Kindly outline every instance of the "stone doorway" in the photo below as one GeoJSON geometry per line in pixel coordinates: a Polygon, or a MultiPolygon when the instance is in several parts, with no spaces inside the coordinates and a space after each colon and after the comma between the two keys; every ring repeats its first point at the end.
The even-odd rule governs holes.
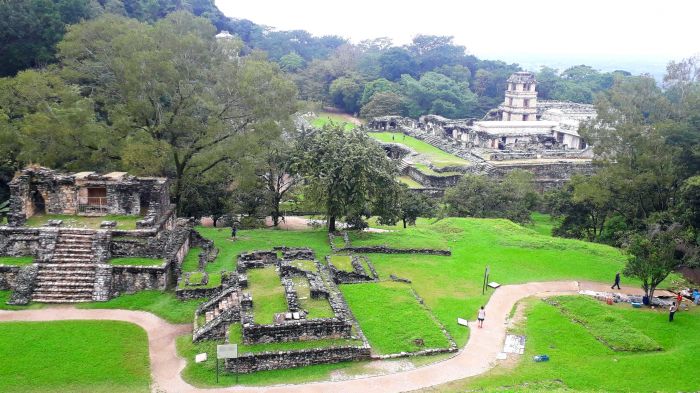
{"type": "Polygon", "coordinates": [[[38,190],[34,190],[32,193],[32,199],[33,211],[32,215],[41,214],[45,214],[46,212],[46,204],[44,199],[42,195],[38,190]]]}

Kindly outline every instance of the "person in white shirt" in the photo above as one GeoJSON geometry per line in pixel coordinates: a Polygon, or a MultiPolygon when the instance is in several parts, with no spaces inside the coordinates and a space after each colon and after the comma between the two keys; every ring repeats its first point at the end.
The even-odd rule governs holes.
{"type": "Polygon", "coordinates": [[[483,323],[485,319],[485,311],[484,306],[481,306],[481,307],[478,312],[478,327],[481,328],[483,327],[483,323]]]}

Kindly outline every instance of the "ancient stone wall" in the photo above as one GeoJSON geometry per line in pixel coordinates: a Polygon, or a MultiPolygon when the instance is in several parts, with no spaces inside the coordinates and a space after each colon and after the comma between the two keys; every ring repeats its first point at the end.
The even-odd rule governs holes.
{"type": "Polygon", "coordinates": [[[16,278],[19,273],[20,269],[18,266],[0,265],[0,290],[14,290],[16,283],[16,278]]]}
{"type": "Polygon", "coordinates": [[[351,246],[338,249],[338,252],[368,253],[397,254],[419,254],[432,255],[451,256],[451,250],[424,249],[396,249],[383,246],[351,246]]]}
{"type": "Polygon", "coordinates": [[[462,176],[462,174],[450,175],[429,175],[422,172],[413,166],[406,167],[406,174],[414,180],[423,185],[427,187],[436,188],[444,188],[451,187],[457,184],[457,183],[462,176]]]}
{"type": "Polygon", "coordinates": [[[126,293],[133,293],[144,290],[165,290],[172,281],[172,272],[171,265],[169,264],[164,267],[136,266],[112,266],[110,297],[114,297],[126,293]]]}
{"type": "Polygon", "coordinates": [[[370,348],[366,346],[350,347],[352,346],[346,346],[342,347],[333,347],[281,352],[246,353],[242,354],[238,358],[225,360],[225,369],[230,372],[241,373],[248,373],[259,371],[281,369],[305,366],[317,364],[327,364],[348,361],[355,361],[366,360],[370,358],[370,348]]]}
{"type": "Polygon", "coordinates": [[[351,338],[351,327],[350,323],[333,318],[328,319],[316,319],[310,320],[288,321],[282,323],[266,325],[248,324],[243,324],[243,341],[247,344],[294,341],[301,340],[331,338],[351,338]]]}
{"type": "Polygon", "coordinates": [[[0,227],[0,256],[38,256],[40,243],[39,234],[40,230],[35,228],[0,227]]]}

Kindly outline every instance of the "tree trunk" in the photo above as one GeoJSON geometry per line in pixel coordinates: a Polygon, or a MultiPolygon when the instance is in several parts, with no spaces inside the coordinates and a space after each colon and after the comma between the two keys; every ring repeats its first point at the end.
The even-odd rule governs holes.
{"type": "Polygon", "coordinates": [[[282,198],[275,198],[273,203],[274,203],[273,211],[272,213],[273,227],[277,227],[279,223],[279,217],[281,216],[279,207],[280,205],[280,199],[282,198]]]}
{"type": "Polygon", "coordinates": [[[403,223],[403,228],[406,229],[407,227],[407,225],[405,217],[402,219],[403,223]]]}
{"type": "Polygon", "coordinates": [[[329,218],[328,222],[329,232],[333,233],[334,232],[336,231],[336,217],[333,215],[332,214],[329,218]]]}

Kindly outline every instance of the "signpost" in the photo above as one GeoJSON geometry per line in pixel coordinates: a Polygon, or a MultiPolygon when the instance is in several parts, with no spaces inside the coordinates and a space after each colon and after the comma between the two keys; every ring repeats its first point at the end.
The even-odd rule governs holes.
{"type": "Polygon", "coordinates": [[[482,295],[486,294],[485,293],[486,287],[488,281],[489,271],[489,266],[487,265],[485,269],[483,284],[482,289],[482,295]]]}
{"type": "MultiPolygon", "coordinates": [[[[228,344],[226,345],[217,345],[216,368],[216,381],[218,385],[219,379],[219,359],[223,359],[238,358],[238,351],[237,344],[228,344]]],[[[236,378],[236,385],[238,382],[238,376],[235,372],[236,378]]]]}

